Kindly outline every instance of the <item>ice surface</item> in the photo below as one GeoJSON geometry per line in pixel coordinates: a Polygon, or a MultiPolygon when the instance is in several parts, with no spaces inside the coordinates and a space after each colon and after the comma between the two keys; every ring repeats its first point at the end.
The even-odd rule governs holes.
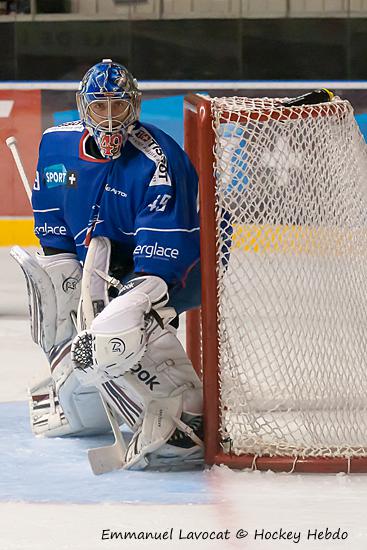
{"type": "Polygon", "coordinates": [[[211,500],[201,471],[185,472],[123,472],[113,472],[100,476],[95,476],[90,469],[86,453],[87,449],[113,443],[112,435],[83,438],[60,438],[50,439],[33,437],[29,426],[27,404],[23,402],[16,403],[4,403],[0,405],[2,421],[0,427],[0,455],[2,459],[0,492],[1,500],[42,502],[81,503],[87,504],[104,502],[149,503],[175,504],[206,503],[211,500]],[[161,491],[155,491],[158,484],[161,491]],[[123,491],[117,489],[123,486],[123,491]]]}
{"type": "Polygon", "coordinates": [[[119,548],[126,550],[163,548],[199,550],[213,548],[222,550],[243,549],[256,550],[298,548],[322,550],[340,549],[367,550],[367,475],[294,475],[242,471],[235,472],[223,467],[191,472],[115,472],[97,477],[91,473],[86,456],[86,448],[106,442],[106,437],[82,439],[34,439],[29,430],[26,397],[26,387],[46,374],[46,364],[41,352],[31,341],[27,318],[27,304],[25,286],[22,275],[8,255],[8,249],[0,249],[0,372],[0,550],[92,550],[119,548]],[[111,531],[141,533],[172,534],[172,540],[144,540],[102,539],[103,529],[106,537],[111,531]],[[347,540],[306,538],[309,531],[325,532],[326,528],[335,533],[348,532],[347,540]],[[277,538],[281,530],[290,536],[288,540],[269,539],[261,540],[262,529],[277,538]],[[204,540],[205,532],[224,537],[227,529],[228,539],[204,540]],[[239,528],[248,533],[244,539],[235,538],[239,528]],[[199,540],[184,538],[194,531],[199,540]]]}

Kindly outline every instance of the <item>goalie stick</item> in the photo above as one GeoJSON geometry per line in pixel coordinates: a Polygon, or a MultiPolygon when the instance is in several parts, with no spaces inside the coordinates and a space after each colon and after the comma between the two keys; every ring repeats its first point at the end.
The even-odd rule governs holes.
{"type": "MultiPolygon", "coordinates": [[[[112,429],[115,440],[112,445],[103,447],[90,449],[88,452],[88,457],[93,473],[97,475],[117,469],[122,468],[125,462],[124,458],[126,450],[126,445],[120,430],[119,424],[112,410],[100,392],[102,402],[112,429]]],[[[90,294],[90,283],[93,267],[90,263],[87,264],[88,256],[87,254],[86,264],[88,276],[82,279],[82,293],[84,322],[88,328],[94,317],[93,305],[90,294]]],[[[31,205],[32,189],[26,174],[24,168],[17,146],[17,139],[13,136],[6,138],[6,144],[11,152],[24,188],[31,205]]],[[[94,258],[94,253],[97,243],[96,239],[92,239],[88,251],[90,251],[89,258],[94,258]]],[[[76,324],[76,319],[74,318],[74,324],[76,324]]]]}
{"type": "MultiPolygon", "coordinates": [[[[93,473],[97,475],[122,468],[125,463],[125,455],[127,446],[122,435],[118,421],[112,409],[100,391],[100,393],[103,405],[110,423],[115,440],[112,445],[89,449],[88,452],[88,457],[93,473]]],[[[79,313],[83,318],[78,320],[78,329],[89,328],[95,316],[95,312],[92,301],[91,292],[91,279],[94,273],[100,276],[101,271],[94,267],[94,261],[97,247],[109,241],[103,237],[94,237],[90,242],[83,270],[83,275],[81,289],[81,295],[82,309],[79,313]]]]}
{"type": "MultiPolygon", "coordinates": [[[[125,464],[125,458],[127,446],[114,411],[101,393],[102,402],[111,425],[115,440],[113,444],[111,445],[90,449],[88,452],[89,461],[93,472],[97,475],[114,470],[123,468],[125,464]]],[[[91,283],[91,277],[96,274],[109,285],[121,290],[124,286],[116,279],[109,276],[106,272],[96,268],[94,259],[97,248],[109,242],[105,237],[96,237],[91,240],[84,265],[81,294],[82,312],[80,311],[78,322],[78,331],[84,327],[89,328],[95,316],[92,300],[91,283]]],[[[169,307],[165,307],[155,310],[151,309],[151,313],[159,325],[163,327],[173,319],[176,315],[175,309],[169,307]]],[[[89,341],[81,336],[79,344],[81,355],[88,354],[87,348],[91,346],[89,341]]]]}
{"type": "Polygon", "coordinates": [[[31,187],[27,178],[22,161],[21,160],[17,147],[17,139],[13,136],[11,136],[6,139],[6,144],[10,150],[12,154],[20,176],[22,182],[28,198],[31,204],[31,193],[32,195],[31,187]]]}

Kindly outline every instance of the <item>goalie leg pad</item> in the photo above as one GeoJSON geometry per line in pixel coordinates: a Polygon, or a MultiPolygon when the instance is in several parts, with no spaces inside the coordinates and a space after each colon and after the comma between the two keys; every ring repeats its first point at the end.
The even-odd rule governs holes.
{"type": "Polygon", "coordinates": [[[153,340],[149,341],[147,350],[141,362],[119,379],[115,379],[117,384],[122,380],[134,390],[145,404],[145,412],[143,422],[129,444],[126,455],[126,469],[143,469],[149,466],[195,464],[203,459],[202,424],[202,385],[173,329],[169,327],[159,332],[153,340]]]}
{"type": "Polygon", "coordinates": [[[202,385],[172,327],[162,329],[157,321],[148,316],[153,306],[164,306],[167,299],[166,284],[159,278],[149,276],[136,279],[131,288],[126,288],[121,295],[110,303],[91,323],[91,329],[74,339],[72,352],[74,365],[82,383],[97,385],[111,406],[135,432],[126,454],[126,468],[143,468],[154,458],[183,462],[187,459],[202,457],[202,442],[199,436],[200,429],[189,426],[192,418],[200,428],[202,421],[202,385]],[[145,342],[135,336],[144,332],[145,342]],[[158,284],[158,292],[154,293],[147,289],[156,289],[158,284]]]}
{"type": "Polygon", "coordinates": [[[39,254],[34,257],[20,247],[16,246],[11,249],[11,255],[18,263],[25,274],[28,291],[31,322],[31,331],[34,342],[40,345],[47,355],[49,354],[54,346],[72,338],[76,331],[71,315],[77,312],[80,295],[80,283],[82,275],[81,265],[74,254],[64,253],[53,256],[43,256],[39,254]]]}
{"type": "Polygon", "coordinates": [[[99,392],[95,389],[82,388],[72,373],[57,394],[53,378],[49,377],[36,386],[29,390],[30,396],[29,401],[31,425],[32,432],[37,436],[41,436],[49,438],[67,436],[87,436],[101,434],[109,432],[111,428],[104,410],[99,392]]]}
{"type": "Polygon", "coordinates": [[[45,256],[38,254],[34,257],[20,247],[12,247],[11,254],[21,267],[26,277],[29,299],[31,322],[31,331],[33,339],[44,350],[50,364],[51,376],[29,390],[29,399],[31,426],[35,435],[42,435],[46,437],[56,437],[66,435],[84,435],[107,432],[110,427],[99,394],[95,388],[86,389],[81,387],[73,372],[70,356],[70,340],[76,333],[74,319],[78,309],[82,272],[81,266],[75,255],[70,253],[62,253],[51,256],[45,256]]]}
{"type": "Polygon", "coordinates": [[[103,406],[100,393],[97,389],[92,387],[86,388],[82,386],[76,377],[73,371],[58,391],[59,401],[65,415],[69,420],[72,435],[85,436],[101,434],[109,432],[111,429],[105,410],[103,406]]]}
{"type": "Polygon", "coordinates": [[[59,360],[55,357],[53,372],[51,376],[30,390],[30,415],[32,432],[37,436],[56,437],[70,435],[85,436],[105,433],[110,430],[110,425],[104,408],[102,404],[100,395],[96,388],[86,388],[82,386],[75,375],[71,364],[70,353],[62,353],[68,351],[67,347],[60,346],[59,360]]]}
{"type": "Polygon", "coordinates": [[[125,469],[134,469],[139,470],[144,469],[150,464],[147,455],[152,453],[164,445],[174,432],[176,427],[174,420],[182,411],[181,396],[176,397],[160,399],[159,401],[151,401],[147,406],[142,426],[134,435],[128,447],[125,458],[125,469]]]}
{"type": "Polygon", "coordinates": [[[197,464],[202,462],[204,445],[202,439],[202,417],[198,415],[189,419],[189,415],[182,415],[182,396],[176,396],[149,402],[147,407],[142,425],[133,437],[126,452],[124,469],[141,470],[151,466],[157,467],[162,466],[177,466],[197,464]]]}
{"type": "MultiPolygon", "coordinates": [[[[127,468],[144,468],[150,463],[154,465],[195,462],[202,459],[202,385],[172,327],[164,329],[156,329],[150,333],[146,352],[142,360],[129,371],[98,385],[99,389],[112,408],[136,433],[129,445],[125,459],[127,468]]],[[[76,371],[80,370],[79,376],[88,376],[88,358],[85,369],[82,364],[76,371]]],[[[85,346],[89,353],[89,363],[92,364],[92,354],[90,344],[85,346]]]]}
{"type": "MultiPolygon", "coordinates": [[[[200,415],[202,410],[202,385],[172,327],[164,329],[155,330],[149,338],[146,352],[142,360],[132,367],[128,373],[116,368],[116,375],[112,376],[108,368],[103,370],[93,363],[92,350],[92,335],[87,331],[77,336],[72,344],[72,360],[76,375],[83,386],[94,385],[98,387],[115,410],[121,415],[124,404],[119,405],[118,388],[121,388],[122,402],[126,401],[126,407],[129,408],[128,400],[131,399],[131,407],[140,411],[151,401],[170,396],[183,394],[183,411],[193,415],[200,415]],[[115,397],[115,403],[112,402],[115,397]]],[[[127,421],[128,425],[134,427],[139,425],[140,415],[133,414],[133,418],[127,421]]]]}
{"type": "MultiPolygon", "coordinates": [[[[202,408],[202,383],[195,371],[182,345],[178,339],[174,328],[169,326],[154,332],[153,337],[149,338],[147,349],[141,361],[133,367],[123,377],[124,381],[140,393],[145,403],[162,398],[183,394],[183,408],[185,412],[192,414],[201,414],[202,408]]],[[[114,380],[119,383],[120,378],[114,380]]]]}

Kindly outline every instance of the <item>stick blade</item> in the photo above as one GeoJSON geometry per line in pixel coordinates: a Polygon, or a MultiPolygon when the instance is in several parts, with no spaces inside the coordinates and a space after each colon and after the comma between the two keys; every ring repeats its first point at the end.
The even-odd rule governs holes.
{"type": "Polygon", "coordinates": [[[116,441],[111,445],[89,449],[88,452],[88,457],[91,468],[94,474],[97,475],[120,469],[125,465],[125,456],[127,448],[127,445],[123,436],[120,430],[118,419],[117,419],[113,410],[101,393],[101,399],[111,426],[112,432],[116,441]]]}
{"type": "Polygon", "coordinates": [[[94,474],[98,475],[120,469],[125,465],[125,453],[118,442],[116,442],[112,445],[103,447],[88,449],[88,457],[91,468],[94,474]]]}

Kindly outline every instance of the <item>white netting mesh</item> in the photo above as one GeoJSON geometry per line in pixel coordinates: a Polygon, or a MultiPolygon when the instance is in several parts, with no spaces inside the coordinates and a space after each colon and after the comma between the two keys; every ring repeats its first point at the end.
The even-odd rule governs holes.
{"type": "Polygon", "coordinates": [[[366,146],[355,121],[350,104],[337,98],[330,103],[293,108],[279,107],[279,100],[238,98],[212,99],[213,126],[215,133],[217,232],[219,241],[218,280],[222,436],[234,454],[246,453],[303,456],[367,456],[367,163],[366,146]]]}

